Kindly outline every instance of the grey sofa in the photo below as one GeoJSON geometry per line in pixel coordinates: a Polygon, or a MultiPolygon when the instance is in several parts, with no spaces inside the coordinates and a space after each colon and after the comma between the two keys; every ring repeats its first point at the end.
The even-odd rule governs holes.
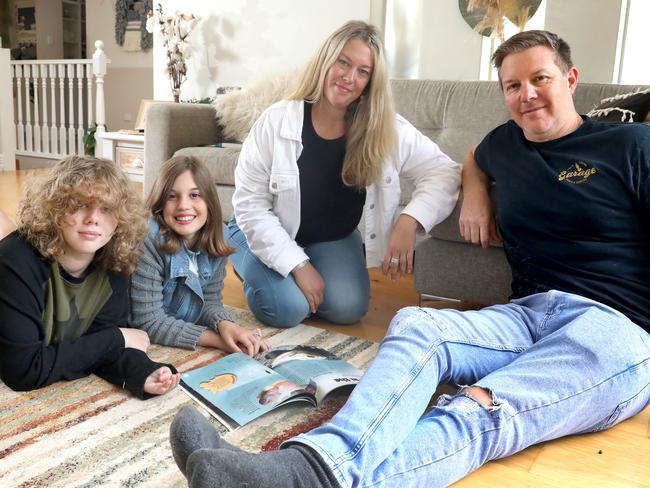
{"type": "MultiPolygon", "coordinates": [[[[397,111],[422,132],[436,142],[442,150],[455,160],[462,163],[469,149],[478,143],[491,129],[507,120],[508,116],[498,82],[410,80],[393,80],[392,88],[397,111]]],[[[492,246],[486,250],[465,242],[459,234],[458,220],[462,195],[451,216],[432,230],[428,238],[420,240],[416,249],[415,286],[422,297],[450,298],[482,304],[505,302],[510,293],[510,272],[501,246],[492,246]]],[[[234,189],[234,170],[238,153],[237,148],[199,147],[222,142],[221,128],[217,124],[213,107],[209,105],[189,104],[162,104],[153,106],[148,110],[145,134],[145,156],[144,191],[148,192],[159,170],[161,162],[176,154],[189,154],[206,162],[215,180],[226,219],[232,214],[231,200],[234,189]]],[[[647,88],[647,86],[598,84],[583,83],[578,85],[574,98],[578,112],[585,113],[595,107],[603,98],[647,88]]],[[[402,184],[402,203],[408,201],[411,188],[402,184]]]]}

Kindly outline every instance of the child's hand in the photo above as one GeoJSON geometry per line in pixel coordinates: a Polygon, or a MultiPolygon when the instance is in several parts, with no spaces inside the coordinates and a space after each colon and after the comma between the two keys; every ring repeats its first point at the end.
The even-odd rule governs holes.
{"type": "Polygon", "coordinates": [[[144,387],[144,391],[150,394],[157,395],[161,395],[166,393],[178,385],[180,378],[180,373],[172,373],[169,367],[163,366],[149,375],[145,381],[144,387]]]}
{"type": "Polygon", "coordinates": [[[219,334],[223,340],[227,351],[232,352],[243,352],[252,357],[259,352],[269,349],[269,346],[263,338],[259,329],[251,331],[242,327],[235,323],[227,320],[223,320],[219,322],[218,328],[219,334]]]}

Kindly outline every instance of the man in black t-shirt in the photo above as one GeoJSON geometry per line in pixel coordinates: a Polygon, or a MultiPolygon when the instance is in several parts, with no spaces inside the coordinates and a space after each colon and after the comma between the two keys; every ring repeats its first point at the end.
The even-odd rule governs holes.
{"type": "Polygon", "coordinates": [[[465,197],[460,223],[466,239],[488,243],[491,225],[487,187],[494,179],[499,199],[499,226],[513,274],[514,299],[510,303],[467,312],[412,307],[401,310],[393,320],[376,358],[344,407],[325,425],[287,441],[282,451],[255,455],[233,450],[200,415],[181,410],[171,428],[171,439],[175,459],[194,487],[250,483],[256,486],[447,486],[492,459],[504,458],[531,445],[567,435],[603,430],[642,411],[650,401],[650,205],[650,126],[595,123],[577,113],[571,98],[579,77],[565,42],[546,31],[528,31],[516,35],[502,44],[493,57],[513,120],[490,133],[467,160],[463,173],[465,197]],[[424,412],[439,382],[463,385],[456,395],[444,395],[433,410],[424,412]]]}

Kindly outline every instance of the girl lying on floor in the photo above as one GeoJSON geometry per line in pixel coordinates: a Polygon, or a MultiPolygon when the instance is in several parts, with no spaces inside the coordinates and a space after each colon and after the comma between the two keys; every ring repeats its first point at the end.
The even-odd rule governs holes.
{"type": "Polygon", "coordinates": [[[180,377],[173,366],[154,362],[146,354],[150,342],[146,332],[126,327],[128,311],[128,275],[134,270],[139,256],[138,249],[146,231],[141,205],[127,178],[113,162],[97,158],[70,156],[56,164],[44,179],[28,189],[17,213],[17,229],[0,241],[0,379],[13,390],[24,391],[37,389],[61,380],[73,380],[93,373],[143,399],[166,393],[177,385],[180,377]]]}
{"type": "Polygon", "coordinates": [[[148,235],[143,244],[144,253],[131,279],[130,298],[130,320],[133,326],[146,330],[153,342],[165,345],[193,349],[198,345],[217,348],[230,352],[243,352],[252,356],[269,348],[258,329],[250,331],[235,323],[233,318],[225,309],[221,300],[228,256],[232,251],[225,240],[219,199],[208,169],[198,160],[185,156],[175,156],[163,164],[147,201],[151,216],[148,235]]]}

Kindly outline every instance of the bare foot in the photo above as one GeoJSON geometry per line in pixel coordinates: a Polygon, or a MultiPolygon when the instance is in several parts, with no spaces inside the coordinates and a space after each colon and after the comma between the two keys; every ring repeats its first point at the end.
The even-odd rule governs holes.
{"type": "Polygon", "coordinates": [[[168,366],[163,366],[155,371],[147,377],[144,386],[144,392],[154,395],[161,395],[166,393],[178,385],[180,378],[180,373],[172,373],[168,366]]]}

